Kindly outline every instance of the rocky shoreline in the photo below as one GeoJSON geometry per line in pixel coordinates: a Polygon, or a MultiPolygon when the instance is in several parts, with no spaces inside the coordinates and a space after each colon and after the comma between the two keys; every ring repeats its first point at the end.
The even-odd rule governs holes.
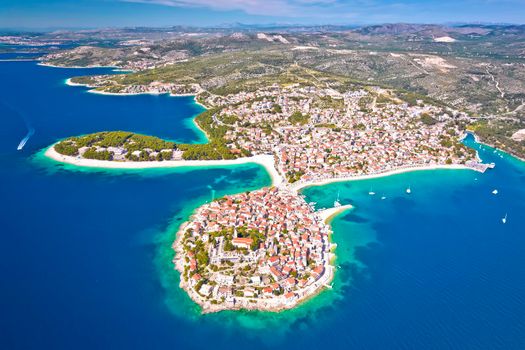
{"type": "MultiPolygon", "coordinates": [[[[254,299],[242,298],[237,297],[232,300],[227,300],[221,303],[214,303],[204,297],[197,292],[184,277],[185,267],[184,262],[188,257],[185,253],[183,246],[183,237],[198,209],[196,209],[189,219],[181,225],[176,234],[176,239],[172,245],[175,255],[173,261],[174,267],[180,274],[180,281],[179,285],[188,295],[192,301],[199,305],[203,314],[223,311],[228,310],[239,310],[273,312],[279,312],[297,307],[298,305],[315,296],[327,288],[331,288],[330,284],[334,277],[335,268],[332,262],[335,255],[331,251],[333,247],[331,244],[328,248],[328,254],[329,258],[325,260],[324,273],[320,278],[301,295],[299,295],[291,301],[286,299],[284,295],[277,296],[270,299],[254,299]]],[[[331,208],[315,212],[315,216],[327,224],[337,215],[352,208],[351,204],[337,207],[331,208]]],[[[329,235],[333,234],[330,228],[329,235]]]]}

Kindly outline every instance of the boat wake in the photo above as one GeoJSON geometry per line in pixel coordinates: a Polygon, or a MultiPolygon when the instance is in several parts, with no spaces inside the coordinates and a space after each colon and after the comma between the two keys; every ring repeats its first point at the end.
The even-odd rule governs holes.
{"type": "Polygon", "coordinates": [[[19,117],[23,120],[28,131],[24,138],[20,141],[17,147],[18,151],[22,150],[30,138],[34,135],[35,131],[30,122],[23,115],[12,108],[6,103],[2,101],[0,101],[0,106],[1,106],[14,115],[19,117]]]}
{"type": "Polygon", "coordinates": [[[28,132],[25,137],[21,140],[17,148],[18,151],[22,150],[25,145],[30,138],[35,132],[35,129],[31,127],[28,127],[28,132]]]}

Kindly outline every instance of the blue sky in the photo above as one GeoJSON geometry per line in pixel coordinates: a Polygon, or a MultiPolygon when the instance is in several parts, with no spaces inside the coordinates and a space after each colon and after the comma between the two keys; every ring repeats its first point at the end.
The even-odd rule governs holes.
{"type": "Polygon", "coordinates": [[[140,26],[194,25],[201,26],[238,22],[245,23],[336,24],[360,24],[394,22],[429,23],[472,22],[488,22],[525,23],[525,0],[341,0],[0,0],[0,28],[61,28],[140,26]]]}

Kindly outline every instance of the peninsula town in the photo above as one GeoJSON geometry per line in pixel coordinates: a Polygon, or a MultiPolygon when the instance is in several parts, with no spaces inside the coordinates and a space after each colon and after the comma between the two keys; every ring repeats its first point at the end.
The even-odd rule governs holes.
{"type": "MultiPolygon", "coordinates": [[[[460,143],[472,119],[465,113],[419,100],[406,102],[392,90],[376,87],[339,91],[330,87],[295,83],[287,85],[275,84],[248,92],[244,91],[223,96],[210,93],[195,85],[183,87],[173,84],[155,82],[147,85],[132,85],[113,93],[196,93],[196,99],[209,109],[195,118],[196,123],[208,136],[209,144],[177,144],[152,137],[123,132],[106,132],[66,139],[50,148],[56,159],[63,161],[85,159],[115,163],[154,163],[168,166],[202,160],[250,159],[263,155],[271,158],[271,165],[279,180],[274,179],[274,186],[251,192],[223,197],[202,205],[180,229],[173,247],[176,253],[173,262],[181,277],[180,285],[205,313],[229,309],[245,309],[275,311],[290,308],[330,286],[334,273],[334,247],[330,242],[331,231],[326,215],[304,200],[298,189],[320,181],[334,181],[407,169],[440,167],[463,168],[485,171],[488,165],[480,163],[475,151],[460,143]]],[[[108,88],[108,76],[90,77],[89,86],[102,92],[108,88]]],[[[330,214],[349,208],[336,201],[330,214]]]]}

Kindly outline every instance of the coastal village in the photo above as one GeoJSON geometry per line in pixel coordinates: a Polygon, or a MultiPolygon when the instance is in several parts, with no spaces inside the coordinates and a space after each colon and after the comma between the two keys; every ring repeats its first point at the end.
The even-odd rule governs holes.
{"type": "Polygon", "coordinates": [[[207,313],[224,309],[239,309],[278,310],[292,307],[302,300],[329,284],[333,273],[330,263],[331,247],[329,240],[330,228],[303,198],[290,191],[271,187],[247,193],[225,197],[200,207],[193,216],[191,221],[182,227],[174,247],[177,252],[174,262],[181,273],[181,284],[188,292],[191,298],[200,304],[207,313]]]}
{"type": "Polygon", "coordinates": [[[285,176],[289,182],[318,180],[376,174],[406,167],[416,167],[438,165],[462,165],[478,168],[479,164],[474,151],[459,142],[465,126],[470,120],[466,114],[419,102],[412,106],[396,97],[389,91],[378,88],[340,93],[332,89],[321,89],[311,86],[303,87],[296,85],[286,87],[274,86],[251,93],[240,93],[217,99],[209,98],[206,102],[212,105],[226,105],[214,119],[218,126],[227,124],[231,127],[226,134],[232,148],[246,149],[253,154],[267,153],[275,155],[279,172],[285,176]]]}
{"type": "MultiPolygon", "coordinates": [[[[176,253],[173,263],[181,275],[180,285],[206,313],[229,309],[242,309],[276,311],[291,308],[330,285],[334,272],[332,246],[329,241],[330,227],[321,215],[298,192],[299,188],[319,181],[349,179],[356,177],[422,167],[465,167],[484,172],[489,165],[480,162],[475,151],[466,147],[460,142],[470,118],[466,114],[417,100],[407,103],[391,91],[376,87],[357,89],[342,93],[331,88],[293,84],[284,86],[277,84],[250,92],[242,92],[221,96],[206,93],[197,86],[183,87],[173,84],[155,82],[145,86],[130,86],[118,93],[176,93],[180,91],[200,91],[196,98],[207,107],[215,111],[208,120],[211,125],[200,125],[208,133],[223,135],[221,140],[236,159],[245,155],[272,157],[273,161],[270,165],[283,181],[257,191],[219,198],[200,207],[180,229],[173,247],[176,253]]],[[[166,166],[185,163],[183,152],[175,148],[164,162],[166,166]]],[[[93,148],[93,152],[110,152],[109,148],[93,148]]],[[[339,211],[347,208],[336,201],[334,205],[339,211]]],[[[146,160],[155,161],[147,151],[146,160]]],[[[99,78],[97,85],[104,86],[104,80],[99,78]]]]}
{"type": "Polygon", "coordinates": [[[174,262],[181,275],[181,285],[206,312],[234,309],[279,310],[289,308],[326,287],[330,287],[334,267],[330,263],[332,248],[328,239],[330,228],[295,190],[299,185],[318,180],[350,177],[367,174],[375,174],[407,167],[419,167],[435,165],[455,165],[468,166],[480,171],[486,170],[477,160],[475,152],[459,143],[463,125],[468,122],[468,116],[461,113],[448,114],[441,108],[418,102],[417,106],[410,106],[378,88],[371,91],[360,90],[341,94],[334,90],[311,87],[290,86],[285,88],[276,85],[250,93],[243,92],[222,97],[209,97],[205,103],[221,109],[212,118],[216,127],[229,127],[226,136],[232,149],[247,149],[253,154],[273,154],[279,173],[288,179],[283,185],[249,193],[226,197],[200,207],[188,223],[180,229],[174,248],[177,253],[174,262]]]}
{"type": "MultiPolygon", "coordinates": [[[[282,85],[276,84],[249,92],[242,92],[221,96],[208,93],[196,84],[185,85],[170,83],[153,82],[147,85],[130,85],[116,92],[120,94],[159,93],[184,94],[188,92],[197,94],[197,99],[207,107],[217,109],[211,120],[211,124],[204,126],[209,130],[220,129],[225,130],[222,140],[230,150],[232,157],[250,154],[270,154],[274,156],[278,172],[291,183],[376,174],[406,168],[451,165],[459,165],[483,170],[474,151],[463,145],[460,141],[466,127],[472,120],[467,114],[417,100],[409,103],[397,96],[395,92],[377,87],[370,87],[352,90],[342,93],[332,88],[298,84],[282,85]]],[[[100,88],[113,85],[107,76],[90,77],[95,82],[92,86],[100,88]]],[[[179,153],[172,159],[184,159],[179,153]]]]}

